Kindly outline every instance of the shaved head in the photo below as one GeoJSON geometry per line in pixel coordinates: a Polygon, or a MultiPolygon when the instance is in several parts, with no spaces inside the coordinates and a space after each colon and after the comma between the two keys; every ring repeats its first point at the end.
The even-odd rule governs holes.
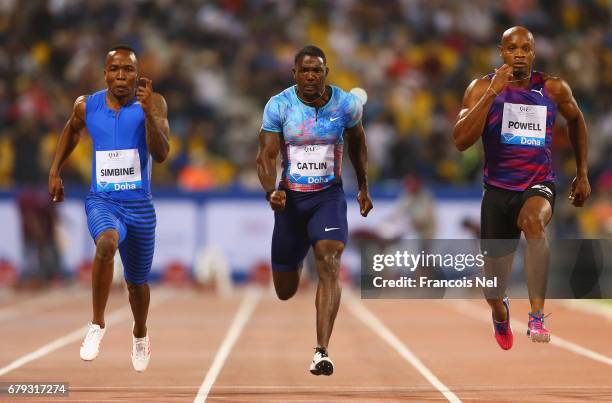
{"type": "Polygon", "coordinates": [[[128,45],[124,44],[118,44],[111,48],[108,52],[106,56],[105,63],[106,65],[115,56],[119,53],[125,53],[134,64],[138,63],[135,50],[128,45]]]}
{"type": "Polygon", "coordinates": [[[520,26],[515,26],[508,29],[503,33],[500,47],[500,56],[506,65],[512,66],[513,70],[513,76],[515,80],[530,77],[531,72],[535,56],[535,42],[532,33],[524,27],[520,26]]]}
{"type": "Polygon", "coordinates": [[[501,45],[504,46],[504,44],[511,40],[512,37],[517,36],[522,36],[527,38],[531,42],[532,46],[535,46],[535,43],[533,35],[529,30],[522,26],[515,26],[508,29],[503,33],[501,41],[501,45]]]}
{"type": "Polygon", "coordinates": [[[104,74],[108,89],[117,99],[121,99],[133,97],[136,90],[138,75],[138,62],[134,51],[125,45],[121,45],[114,48],[110,49],[106,56],[104,74]]]}
{"type": "Polygon", "coordinates": [[[126,54],[132,61],[135,64],[139,63],[138,62],[134,51],[127,49],[122,49],[111,50],[107,53],[106,57],[105,64],[108,64],[114,57],[120,53],[126,54]]]}

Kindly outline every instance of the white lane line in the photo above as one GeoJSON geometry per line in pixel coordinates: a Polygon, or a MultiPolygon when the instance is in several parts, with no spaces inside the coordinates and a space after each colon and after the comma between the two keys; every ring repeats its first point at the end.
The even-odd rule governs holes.
{"type": "Polygon", "coordinates": [[[61,304],[73,301],[75,297],[81,297],[87,294],[79,289],[66,288],[61,290],[56,290],[47,292],[41,295],[35,295],[22,302],[0,308],[0,321],[11,319],[15,317],[20,317],[26,314],[41,308],[46,310],[55,306],[61,305],[61,304]]]}
{"type": "MultiPolygon", "coordinates": [[[[86,401],[89,403],[114,402],[112,403],[125,402],[129,402],[129,400],[118,400],[116,398],[112,399],[87,399],[86,401]]],[[[53,397],[53,402],[73,402],[76,400],[72,399],[58,399],[58,397],[54,396],[53,397]]]]}
{"type": "Polygon", "coordinates": [[[570,309],[590,314],[603,316],[605,318],[609,321],[612,321],[612,306],[610,305],[592,300],[566,300],[561,302],[562,305],[570,309]]]}
{"type": "MultiPolygon", "coordinates": [[[[57,350],[82,339],[85,335],[87,331],[87,326],[84,326],[64,336],[58,338],[42,346],[36,350],[30,353],[20,357],[4,367],[0,368],[0,377],[5,375],[29,363],[45,356],[57,350]]],[[[118,309],[107,315],[106,320],[107,325],[113,325],[121,322],[128,318],[131,318],[131,309],[129,304],[118,309]]],[[[170,297],[171,293],[162,293],[156,297],[152,297],[150,308],[159,304],[170,297]]]]}
{"type": "Polygon", "coordinates": [[[212,387],[234,345],[241,333],[244,327],[250,318],[258,303],[261,296],[261,290],[251,288],[246,291],[244,298],[224,339],[216,354],[214,359],[202,383],[194,400],[194,403],[201,403],[205,402],[212,387]]]}
{"type": "MultiPolygon", "coordinates": [[[[579,345],[564,339],[555,334],[552,334],[550,344],[590,359],[612,366],[612,358],[579,345]]],[[[459,312],[465,315],[483,322],[489,323],[490,321],[491,312],[487,309],[468,302],[464,300],[455,300],[452,307],[459,312]]],[[[527,324],[512,318],[511,321],[512,327],[522,333],[526,333],[527,328],[527,324]]]]}
{"type": "MultiPolygon", "coordinates": [[[[225,391],[240,392],[242,393],[262,391],[305,392],[334,392],[338,393],[347,392],[424,392],[431,391],[431,387],[427,386],[370,386],[338,385],[334,386],[316,385],[239,385],[216,385],[215,390],[225,391]]],[[[469,391],[534,391],[549,390],[556,391],[560,390],[575,391],[586,390],[591,391],[595,390],[600,391],[612,391],[612,386],[596,386],[552,385],[525,386],[472,385],[454,390],[469,391]]],[[[70,391],[90,392],[105,391],[162,391],[166,390],[171,391],[197,391],[200,385],[185,386],[167,385],[158,385],[143,386],[132,385],[128,386],[70,387],[70,391]]]]}
{"type": "Polygon", "coordinates": [[[388,327],[361,302],[362,301],[345,290],[346,300],[348,303],[348,307],[356,318],[360,320],[369,328],[386,342],[393,348],[407,361],[432,385],[450,402],[461,402],[461,400],[428,369],[422,362],[388,327]]]}

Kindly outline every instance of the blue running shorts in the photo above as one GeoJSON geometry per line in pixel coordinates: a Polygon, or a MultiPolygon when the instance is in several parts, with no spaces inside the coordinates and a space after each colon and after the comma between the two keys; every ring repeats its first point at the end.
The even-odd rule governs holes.
{"type": "Polygon", "coordinates": [[[301,192],[285,190],[287,196],[285,209],[280,212],[275,212],[275,222],[272,240],[272,268],[276,271],[289,271],[298,269],[302,264],[310,246],[314,246],[318,240],[337,240],[346,245],[348,233],[347,212],[346,198],[341,184],[336,184],[320,191],[308,192],[301,192]]]}
{"type": "Polygon", "coordinates": [[[151,198],[135,200],[122,200],[114,199],[104,193],[90,193],[85,200],[85,204],[88,226],[92,238],[96,241],[101,234],[108,230],[116,230],[119,234],[119,251],[124,267],[124,276],[127,282],[134,285],[141,285],[146,283],[150,272],[154,253],[155,241],[156,215],[151,198]]]}

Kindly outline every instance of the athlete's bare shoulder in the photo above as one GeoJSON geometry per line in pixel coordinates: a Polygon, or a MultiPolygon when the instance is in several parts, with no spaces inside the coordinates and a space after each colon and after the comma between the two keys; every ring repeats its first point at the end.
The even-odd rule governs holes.
{"type": "Polygon", "coordinates": [[[558,103],[568,100],[572,97],[572,93],[571,89],[568,84],[564,80],[559,77],[554,76],[546,74],[543,74],[544,85],[548,94],[552,99],[558,103]]]}
{"type": "Polygon", "coordinates": [[[85,120],[86,106],[86,102],[89,95],[81,95],[75,100],[73,108],[73,114],[78,118],[84,121],[85,120]]]}
{"type": "Polygon", "coordinates": [[[489,77],[489,75],[474,79],[471,83],[470,86],[481,86],[485,85],[487,86],[489,85],[491,81],[491,77],[489,77]]]}
{"type": "Polygon", "coordinates": [[[544,84],[547,90],[558,90],[567,85],[564,80],[559,77],[546,74],[543,74],[543,76],[544,84]]]}
{"type": "Polygon", "coordinates": [[[484,76],[484,77],[474,79],[467,88],[466,92],[474,92],[472,91],[480,92],[487,89],[490,84],[491,80],[492,79],[488,76],[484,76]]]}
{"type": "Polygon", "coordinates": [[[465,92],[463,102],[464,108],[469,108],[478,102],[478,101],[483,95],[486,91],[490,84],[491,79],[487,76],[483,76],[485,77],[475,79],[470,83],[465,92]]]}
{"type": "Polygon", "coordinates": [[[86,102],[89,95],[81,95],[75,100],[72,113],[69,119],[68,124],[72,129],[76,133],[80,132],[86,125],[86,102]]]}

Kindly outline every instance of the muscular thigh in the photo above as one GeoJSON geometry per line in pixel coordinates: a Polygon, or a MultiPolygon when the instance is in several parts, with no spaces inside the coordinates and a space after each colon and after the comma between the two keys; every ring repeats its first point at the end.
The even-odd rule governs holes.
{"type": "Polygon", "coordinates": [[[348,235],[347,208],[346,198],[343,193],[341,189],[334,189],[330,192],[326,194],[322,194],[319,200],[314,203],[310,210],[307,227],[308,237],[310,244],[314,246],[320,241],[330,240],[331,241],[339,241],[346,246],[348,235]]]}
{"type": "Polygon", "coordinates": [[[500,257],[513,253],[518,245],[518,241],[520,238],[520,229],[517,225],[517,219],[520,208],[520,193],[492,187],[485,189],[481,206],[481,229],[482,249],[487,252],[490,257],[500,257]]]}
{"type": "Polygon", "coordinates": [[[85,198],[85,207],[87,219],[87,223],[90,234],[95,243],[105,231],[114,230],[119,234],[119,242],[123,241],[127,232],[125,224],[122,219],[120,212],[115,204],[112,200],[93,194],[91,194],[85,198]]]}
{"type": "Polygon", "coordinates": [[[288,202],[285,211],[275,212],[275,220],[272,241],[271,256],[272,254],[272,268],[275,272],[280,271],[284,272],[297,270],[301,265],[308,251],[309,245],[306,229],[306,223],[299,213],[295,205],[288,202]]]}
{"type": "Polygon", "coordinates": [[[528,216],[536,217],[546,225],[550,222],[554,210],[556,194],[556,189],[554,183],[550,182],[545,182],[540,184],[536,184],[531,186],[522,193],[522,203],[520,211],[517,217],[517,225],[528,216]]]}
{"type": "Polygon", "coordinates": [[[126,279],[130,284],[139,285],[146,283],[150,272],[154,253],[155,243],[156,215],[152,202],[149,200],[131,201],[124,204],[123,213],[126,224],[127,232],[125,239],[120,244],[119,249],[124,267],[124,275],[126,279]]]}

